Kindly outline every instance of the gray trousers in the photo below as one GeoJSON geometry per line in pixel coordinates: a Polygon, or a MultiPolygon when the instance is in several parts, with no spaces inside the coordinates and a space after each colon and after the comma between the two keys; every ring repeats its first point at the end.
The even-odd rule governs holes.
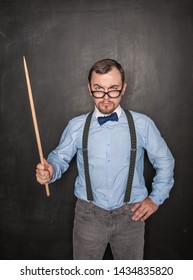
{"type": "Polygon", "coordinates": [[[76,204],[75,213],[73,233],[73,256],[74,260],[102,260],[108,243],[110,244],[111,249],[114,259],[119,260],[139,260],[143,259],[144,235],[144,222],[140,221],[133,221],[132,219],[131,204],[126,204],[119,208],[109,211],[96,206],[92,203],[78,199],[76,204]]]}

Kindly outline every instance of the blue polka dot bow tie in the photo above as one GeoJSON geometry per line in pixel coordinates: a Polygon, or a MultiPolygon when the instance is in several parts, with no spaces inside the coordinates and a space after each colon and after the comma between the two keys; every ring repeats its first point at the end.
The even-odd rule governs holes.
{"type": "Polygon", "coordinates": [[[116,112],[112,113],[111,115],[104,117],[98,117],[98,121],[100,125],[103,125],[105,122],[110,121],[118,121],[118,116],[116,112]]]}

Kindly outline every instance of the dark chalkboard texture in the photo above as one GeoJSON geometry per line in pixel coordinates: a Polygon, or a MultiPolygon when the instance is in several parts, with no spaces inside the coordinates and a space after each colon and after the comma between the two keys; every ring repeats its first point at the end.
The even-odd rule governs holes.
{"type": "MultiPolygon", "coordinates": [[[[171,150],[176,160],[175,177],[175,185],[169,198],[146,223],[145,248],[145,259],[193,259],[193,221],[192,217],[193,207],[193,153],[193,91],[193,2],[189,0],[99,0],[95,1],[85,0],[80,1],[74,0],[1,0],[0,5],[0,172],[0,259],[72,259],[72,234],[75,199],[73,192],[77,172],[75,159],[73,159],[69,169],[60,180],[50,186],[51,197],[46,197],[45,188],[36,183],[35,170],[39,158],[31,115],[23,66],[23,54],[27,59],[43,150],[45,157],[58,144],[62,131],[72,117],[90,111],[93,107],[87,88],[87,77],[88,71],[94,62],[103,58],[112,58],[118,60],[125,69],[128,88],[123,100],[122,106],[149,115],[155,122],[171,150]]],[[[148,188],[150,188],[154,172],[146,158],[145,163],[145,175],[148,188]]],[[[111,248],[107,248],[104,259],[112,259],[111,248]]]]}

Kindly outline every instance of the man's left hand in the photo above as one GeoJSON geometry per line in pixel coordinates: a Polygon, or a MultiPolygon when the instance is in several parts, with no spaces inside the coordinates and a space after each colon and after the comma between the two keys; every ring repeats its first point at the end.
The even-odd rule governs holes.
{"type": "Polygon", "coordinates": [[[139,220],[144,221],[150,216],[157,210],[159,206],[153,202],[151,198],[147,197],[144,201],[137,203],[135,203],[131,210],[135,213],[134,214],[132,217],[133,220],[137,221],[139,220]]]}

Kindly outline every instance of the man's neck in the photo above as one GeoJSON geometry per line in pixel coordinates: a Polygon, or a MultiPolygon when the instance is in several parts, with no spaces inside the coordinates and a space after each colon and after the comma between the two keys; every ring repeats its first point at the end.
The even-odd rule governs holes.
{"type": "MultiPolygon", "coordinates": [[[[105,114],[99,111],[97,107],[95,105],[95,111],[94,112],[97,118],[102,116],[104,116],[102,117],[107,116],[111,114],[105,114]]],[[[120,104],[112,113],[116,112],[118,116],[119,118],[121,114],[121,112],[122,110],[120,104]]]]}

